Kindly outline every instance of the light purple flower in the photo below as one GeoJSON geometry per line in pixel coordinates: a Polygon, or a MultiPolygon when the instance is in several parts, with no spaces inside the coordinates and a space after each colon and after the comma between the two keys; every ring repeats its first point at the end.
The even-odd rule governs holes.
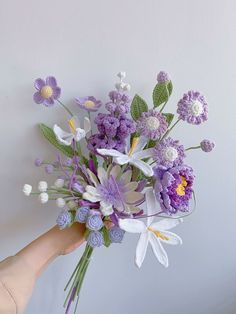
{"type": "Polygon", "coordinates": [[[159,167],[155,169],[155,174],[156,180],[154,188],[157,201],[159,202],[162,210],[166,213],[171,215],[176,213],[179,211],[188,211],[189,207],[189,202],[192,197],[193,191],[192,187],[194,179],[193,169],[190,166],[182,165],[168,169],[163,167],[159,167]]]}
{"type": "Polygon", "coordinates": [[[206,140],[202,140],[200,144],[201,148],[204,152],[211,152],[214,148],[215,147],[215,143],[209,140],[205,139],[206,140]]]}
{"type": "Polygon", "coordinates": [[[140,119],[137,122],[137,131],[142,135],[150,139],[155,140],[159,138],[160,136],[164,134],[167,129],[168,125],[166,121],[166,118],[159,112],[155,110],[150,110],[147,112],[143,112],[140,119]]]}
{"type": "Polygon", "coordinates": [[[123,239],[125,232],[125,231],[121,229],[121,228],[117,226],[113,226],[109,231],[109,237],[111,242],[114,243],[121,243],[123,239]]]}
{"type": "Polygon", "coordinates": [[[57,100],[60,96],[61,92],[61,88],[57,86],[57,82],[55,78],[51,76],[49,76],[44,80],[40,78],[36,79],[34,85],[37,91],[33,96],[34,100],[37,104],[42,104],[48,107],[54,105],[54,100],[57,100]]]}
{"type": "Polygon", "coordinates": [[[47,174],[52,174],[54,171],[54,166],[50,164],[49,164],[45,166],[45,170],[47,174]]]}
{"type": "Polygon", "coordinates": [[[160,71],[157,76],[157,79],[158,83],[165,83],[170,81],[170,78],[167,72],[163,71],[160,71]]]}
{"type": "Polygon", "coordinates": [[[72,216],[70,212],[63,210],[59,215],[56,221],[56,222],[60,229],[63,229],[69,226],[72,222],[72,216]]]}
{"type": "Polygon", "coordinates": [[[95,112],[101,107],[102,103],[101,101],[96,99],[96,98],[92,96],[88,96],[86,97],[79,97],[75,99],[78,106],[83,109],[91,112],[95,112]]]}
{"type": "Polygon", "coordinates": [[[34,162],[35,166],[39,167],[43,164],[43,160],[39,158],[36,158],[34,162]]]}
{"type": "Polygon", "coordinates": [[[75,218],[76,220],[77,221],[81,223],[85,223],[87,220],[90,210],[91,209],[87,206],[81,206],[81,207],[77,209],[75,218]]]}
{"type": "Polygon", "coordinates": [[[201,123],[207,120],[208,118],[208,105],[206,101],[204,96],[202,95],[197,91],[189,91],[188,93],[184,94],[182,99],[180,99],[177,106],[178,106],[177,112],[179,115],[179,119],[181,119],[191,124],[199,125],[201,123]]]}
{"type": "Polygon", "coordinates": [[[94,231],[99,231],[103,226],[103,222],[101,216],[99,212],[94,212],[96,211],[92,212],[91,213],[88,217],[86,222],[86,226],[89,230],[94,231]]]}
{"type": "Polygon", "coordinates": [[[156,161],[158,165],[161,165],[167,168],[171,168],[175,166],[178,166],[182,164],[185,157],[185,153],[184,152],[185,150],[183,145],[179,144],[179,141],[173,139],[169,137],[163,140],[158,144],[154,147],[153,153],[153,157],[156,161]]]}
{"type": "Polygon", "coordinates": [[[103,245],[104,241],[102,233],[98,231],[94,231],[90,232],[87,238],[87,242],[91,247],[96,248],[94,247],[99,247],[103,245]]]}

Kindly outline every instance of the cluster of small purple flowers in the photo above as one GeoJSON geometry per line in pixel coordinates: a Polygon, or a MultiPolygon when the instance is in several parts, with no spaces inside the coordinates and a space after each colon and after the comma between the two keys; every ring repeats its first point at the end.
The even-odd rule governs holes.
{"type": "Polygon", "coordinates": [[[109,113],[105,114],[99,113],[95,119],[95,123],[97,126],[99,133],[93,135],[89,138],[88,145],[89,150],[96,153],[96,149],[102,148],[111,149],[115,149],[123,153],[126,143],[126,138],[136,131],[136,125],[134,121],[126,117],[129,112],[129,108],[130,98],[125,94],[118,91],[111,91],[109,94],[110,101],[105,105],[109,113]]]}

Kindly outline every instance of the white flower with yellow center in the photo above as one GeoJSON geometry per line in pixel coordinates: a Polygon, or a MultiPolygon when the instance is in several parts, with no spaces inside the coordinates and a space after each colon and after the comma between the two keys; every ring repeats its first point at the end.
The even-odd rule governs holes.
{"type": "Polygon", "coordinates": [[[72,133],[67,132],[62,129],[57,125],[54,125],[53,130],[55,135],[57,139],[60,143],[68,146],[71,145],[73,140],[77,142],[78,142],[82,139],[85,138],[86,134],[91,130],[91,124],[89,118],[87,117],[84,118],[84,124],[83,128],[80,128],[80,124],[78,119],[74,115],[68,122],[71,132],[72,133]]]}
{"type": "Polygon", "coordinates": [[[140,268],[144,260],[147,251],[148,243],[150,243],[154,254],[158,260],[164,267],[168,267],[169,263],[167,254],[162,245],[164,243],[173,245],[182,244],[181,238],[177,235],[169,231],[168,230],[178,225],[183,219],[165,219],[155,222],[154,221],[154,215],[157,211],[157,202],[153,192],[150,188],[146,193],[146,199],[147,215],[149,216],[147,219],[147,224],[140,220],[132,219],[120,219],[119,224],[120,228],[127,232],[134,233],[140,233],[140,237],[137,245],[136,252],[135,261],[136,265],[140,268]]]}
{"type": "Polygon", "coordinates": [[[114,158],[115,163],[120,164],[118,165],[123,165],[128,163],[136,167],[142,171],[145,175],[149,177],[153,176],[153,171],[152,167],[148,163],[143,161],[142,159],[149,158],[153,156],[153,149],[147,149],[143,150],[146,144],[146,139],[142,139],[142,138],[137,137],[133,139],[132,145],[128,153],[126,154],[120,152],[114,149],[97,149],[98,153],[105,156],[110,156],[114,158]]]}

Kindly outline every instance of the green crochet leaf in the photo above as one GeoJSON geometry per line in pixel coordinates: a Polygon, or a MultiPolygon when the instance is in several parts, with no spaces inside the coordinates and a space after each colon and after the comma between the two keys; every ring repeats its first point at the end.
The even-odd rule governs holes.
{"type": "Polygon", "coordinates": [[[104,245],[107,247],[109,247],[111,243],[109,235],[109,232],[106,227],[103,227],[102,229],[104,241],[104,245]]]}
{"type": "Polygon", "coordinates": [[[161,105],[162,104],[167,102],[172,92],[173,88],[172,82],[170,81],[167,83],[157,83],[153,91],[153,101],[154,107],[157,107],[161,105]]]}
{"type": "Polygon", "coordinates": [[[139,119],[140,118],[142,113],[148,111],[148,106],[146,102],[138,95],[136,94],[133,99],[131,105],[131,115],[132,117],[135,121],[139,119]]]}
{"type": "Polygon", "coordinates": [[[174,118],[174,114],[170,113],[163,113],[163,114],[165,117],[169,127],[169,125],[170,125],[174,118]]]}
{"type": "Polygon", "coordinates": [[[52,129],[46,125],[42,123],[40,124],[39,125],[40,131],[41,131],[43,135],[53,146],[59,150],[65,155],[69,157],[73,157],[73,151],[71,147],[69,146],[62,145],[58,142],[54,133],[52,129]]]}

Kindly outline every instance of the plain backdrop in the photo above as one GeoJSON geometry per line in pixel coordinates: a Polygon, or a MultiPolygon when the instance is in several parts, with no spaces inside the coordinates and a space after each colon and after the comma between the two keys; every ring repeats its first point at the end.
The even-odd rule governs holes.
{"type": "MultiPolygon", "coordinates": [[[[35,198],[25,198],[21,191],[24,183],[32,183],[35,187],[38,181],[44,179],[53,184],[53,178],[45,174],[43,170],[33,166],[35,156],[53,160],[55,152],[39,134],[37,123],[44,122],[51,126],[56,122],[63,123],[65,119],[64,111],[58,106],[50,109],[34,104],[32,100],[34,78],[55,75],[62,90],[62,99],[71,109],[75,109],[73,100],[75,96],[94,95],[106,102],[108,92],[114,87],[117,71],[127,71],[127,80],[132,86],[131,95],[138,93],[150,103],[152,90],[156,81],[156,74],[161,70],[166,70],[171,75],[174,86],[173,94],[168,104],[168,111],[175,111],[178,99],[189,89],[200,90],[209,101],[209,121],[198,127],[180,123],[173,134],[186,146],[197,145],[205,137],[216,141],[216,150],[209,155],[199,151],[189,152],[187,162],[193,166],[196,174],[195,189],[197,196],[197,211],[174,230],[184,239],[181,247],[166,247],[170,261],[169,269],[165,269],[157,262],[150,249],[140,271],[133,265],[137,235],[126,235],[123,244],[96,250],[83,287],[78,313],[129,314],[155,313],[162,314],[236,314],[236,242],[235,168],[236,112],[235,108],[236,68],[236,2],[228,0],[181,0],[175,1],[145,0],[106,0],[72,0],[64,1],[0,0],[0,106],[1,110],[0,127],[0,176],[1,180],[0,231],[0,259],[14,253],[54,224],[59,211],[53,202],[43,207],[35,198]]],[[[37,284],[26,314],[57,314],[64,313],[62,306],[64,298],[63,288],[83,249],[68,256],[58,258],[41,277],[37,284]]]]}

